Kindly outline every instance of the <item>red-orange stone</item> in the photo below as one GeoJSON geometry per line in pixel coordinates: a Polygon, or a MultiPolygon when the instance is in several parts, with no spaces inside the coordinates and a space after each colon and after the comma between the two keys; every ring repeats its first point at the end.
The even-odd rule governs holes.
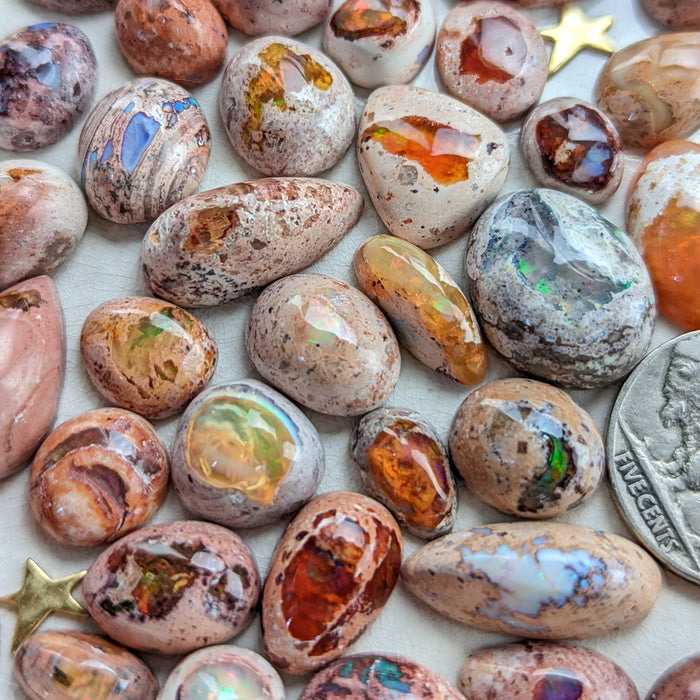
{"type": "Polygon", "coordinates": [[[372,498],[349,492],[331,492],[318,497],[305,506],[289,526],[277,548],[263,594],[263,640],[267,656],[277,667],[291,673],[303,673],[316,669],[341,656],[381,611],[397,581],[401,565],[402,545],[398,526],[386,509],[372,498]]]}
{"type": "Polygon", "coordinates": [[[387,8],[383,10],[376,7],[378,3],[367,0],[351,0],[346,2],[336,11],[331,20],[331,27],[335,35],[344,37],[352,41],[375,37],[396,37],[406,33],[409,17],[413,23],[420,11],[420,4],[415,0],[390,0],[380,3],[387,8]]]}
{"type": "Polygon", "coordinates": [[[653,149],[642,162],[630,186],[627,208],[627,228],[642,253],[653,282],[660,312],[674,322],[688,329],[700,329],[700,169],[700,145],[685,141],[668,141],[653,149]]]}
{"type": "Polygon", "coordinates": [[[510,80],[519,73],[524,63],[527,52],[527,48],[519,28],[503,16],[476,20],[475,29],[461,44],[461,63],[460,70],[462,74],[471,74],[477,76],[476,80],[479,85],[492,81],[504,83],[510,80]],[[512,45],[502,55],[495,48],[502,45],[496,38],[506,36],[510,39],[512,45]]]}
{"type": "Polygon", "coordinates": [[[423,116],[408,115],[400,119],[374,123],[362,133],[361,139],[363,142],[370,138],[377,141],[389,152],[420,164],[427,174],[440,185],[449,185],[469,179],[468,165],[478,152],[480,141],[479,137],[462,132],[447,125],[436,122],[423,116]]]}

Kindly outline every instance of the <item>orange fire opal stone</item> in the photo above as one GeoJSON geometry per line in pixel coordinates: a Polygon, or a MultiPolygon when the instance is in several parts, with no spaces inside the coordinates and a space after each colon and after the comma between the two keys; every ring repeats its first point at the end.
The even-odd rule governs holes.
{"type": "Polygon", "coordinates": [[[399,339],[414,356],[429,367],[467,385],[477,384],[484,378],[487,367],[486,354],[476,318],[466,297],[447,272],[436,260],[415,245],[393,236],[379,235],[365,241],[356,252],[354,259],[354,269],[361,290],[383,310],[393,323],[399,339]]]}
{"type": "Polygon", "coordinates": [[[700,329],[700,145],[686,141],[668,141],[653,149],[642,162],[631,184],[627,205],[627,224],[628,232],[642,252],[653,282],[659,311],[672,321],[688,329],[700,329]]]}

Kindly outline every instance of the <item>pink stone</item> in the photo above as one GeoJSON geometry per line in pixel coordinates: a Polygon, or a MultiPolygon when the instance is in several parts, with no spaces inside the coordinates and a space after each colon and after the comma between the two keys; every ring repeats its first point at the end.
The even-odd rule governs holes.
{"type": "Polygon", "coordinates": [[[50,277],[41,276],[20,283],[0,293],[0,479],[8,476],[21,468],[29,461],[43,439],[48,433],[56,417],[65,369],[64,324],[56,287],[50,277]]]}

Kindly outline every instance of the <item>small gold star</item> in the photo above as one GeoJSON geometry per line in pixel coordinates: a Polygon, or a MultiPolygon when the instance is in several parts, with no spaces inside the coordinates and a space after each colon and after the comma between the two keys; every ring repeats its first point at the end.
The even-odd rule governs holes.
{"type": "Polygon", "coordinates": [[[11,651],[13,655],[21,644],[41,623],[52,612],[60,612],[79,615],[87,614],[84,608],[71,594],[72,589],[81,581],[86,572],[84,571],[58,579],[52,579],[31,559],[26,560],[24,581],[21,590],[0,599],[0,604],[17,610],[18,614],[11,651]]]}
{"type": "Polygon", "coordinates": [[[554,42],[550,59],[549,74],[553,75],[584,48],[593,48],[606,53],[614,54],[614,49],[604,34],[611,26],[613,22],[613,16],[607,16],[592,20],[588,19],[579,8],[566,5],[562,8],[560,21],[558,25],[541,30],[540,34],[554,42]]]}

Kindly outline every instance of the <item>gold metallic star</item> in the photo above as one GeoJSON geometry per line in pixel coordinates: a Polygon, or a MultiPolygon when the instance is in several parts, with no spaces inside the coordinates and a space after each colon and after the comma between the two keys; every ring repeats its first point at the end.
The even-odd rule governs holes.
{"type": "Polygon", "coordinates": [[[52,612],[60,612],[79,615],[87,614],[84,608],[71,594],[72,589],[81,581],[86,572],[84,571],[58,579],[51,579],[31,558],[26,561],[24,581],[21,590],[0,599],[0,604],[17,610],[17,619],[11,651],[13,655],[21,644],[41,623],[52,612]]]}
{"type": "Polygon", "coordinates": [[[593,48],[606,53],[614,54],[614,49],[608,39],[604,35],[613,23],[613,16],[607,16],[592,20],[588,19],[581,10],[573,6],[565,5],[562,10],[560,21],[558,25],[541,30],[540,34],[554,42],[549,67],[549,74],[553,75],[584,48],[593,48]]]}

